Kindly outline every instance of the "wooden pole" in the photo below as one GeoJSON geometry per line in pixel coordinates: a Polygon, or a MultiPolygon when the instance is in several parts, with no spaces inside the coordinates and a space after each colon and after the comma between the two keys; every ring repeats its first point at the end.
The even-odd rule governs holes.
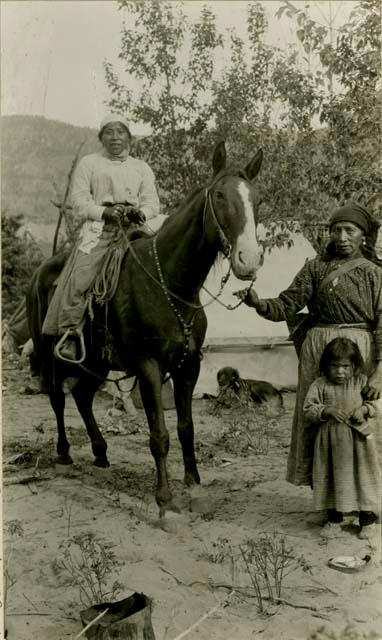
{"type": "MultiPolygon", "coordinates": [[[[66,187],[64,197],[62,203],[54,203],[59,209],[59,215],[54,236],[53,244],[52,255],[55,255],[57,251],[58,238],[59,232],[63,218],[66,217],[67,202],[70,192],[71,182],[73,174],[78,162],[80,153],[85,143],[84,139],[79,146],[72,162],[71,167],[68,174],[66,187]]],[[[67,223],[69,228],[71,226],[67,223]]]]}

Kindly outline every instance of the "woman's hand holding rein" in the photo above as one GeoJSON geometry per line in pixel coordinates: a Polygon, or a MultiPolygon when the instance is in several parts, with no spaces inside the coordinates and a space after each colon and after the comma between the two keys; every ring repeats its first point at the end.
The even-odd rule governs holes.
{"type": "Polygon", "coordinates": [[[266,302],[260,299],[259,298],[255,290],[251,288],[252,289],[245,289],[234,292],[233,294],[247,305],[247,306],[255,308],[258,312],[263,313],[265,312],[267,307],[266,302]]]}
{"type": "Polygon", "coordinates": [[[115,204],[106,206],[103,212],[102,216],[103,220],[107,223],[116,224],[119,222],[123,223],[125,221],[132,222],[138,224],[143,224],[146,219],[144,213],[135,207],[130,205],[119,204],[115,204]]]}
{"type": "Polygon", "coordinates": [[[121,220],[124,213],[124,209],[125,209],[124,205],[115,204],[115,205],[106,206],[103,212],[102,216],[103,220],[107,223],[112,223],[116,224],[121,220]]]}

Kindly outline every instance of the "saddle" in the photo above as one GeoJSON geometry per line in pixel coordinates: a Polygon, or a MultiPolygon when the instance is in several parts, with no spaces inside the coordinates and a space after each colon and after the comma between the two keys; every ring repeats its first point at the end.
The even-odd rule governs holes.
{"type": "MultiPolygon", "coordinates": [[[[142,238],[149,238],[154,234],[143,225],[132,223],[128,225],[115,226],[115,237],[106,251],[100,269],[86,295],[86,313],[82,327],[88,317],[90,321],[92,339],[102,351],[103,356],[109,359],[114,351],[112,335],[108,329],[108,304],[115,294],[118,285],[122,263],[129,251],[130,243],[142,238]]],[[[49,289],[48,296],[48,304],[49,304],[63,267],[70,254],[66,253],[65,255],[57,256],[50,260],[52,268],[54,262],[55,277],[49,289]]],[[[70,334],[69,330],[59,340],[55,348],[56,357],[64,361],[68,360],[61,354],[60,349],[70,334]]],[[[80,364],[86,357],[85,343],[82,330],[79,335],[81,357],[74,362],[80,364]]]]}

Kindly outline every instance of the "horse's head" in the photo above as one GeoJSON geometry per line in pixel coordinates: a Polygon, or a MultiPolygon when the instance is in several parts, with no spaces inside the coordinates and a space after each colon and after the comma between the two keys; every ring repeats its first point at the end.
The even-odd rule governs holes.
{"type": "Polygon", "coordinates": [[[263,249],[259,244],[256,231],[257,216],[260,200],[253,182],[260,169],[263,155],[260,149],[244,169],[232,171],[226,168],[226,154],[224,142],[220,142],[215,149],[213,159],[214,178],[207,190],[206,219],[209,215],[213,227],[219,236],[221,248],[226,255],[230,257],[233,272],[238,279],[249,280],[255,279],[257,271],[263,262],[263,249]]]}

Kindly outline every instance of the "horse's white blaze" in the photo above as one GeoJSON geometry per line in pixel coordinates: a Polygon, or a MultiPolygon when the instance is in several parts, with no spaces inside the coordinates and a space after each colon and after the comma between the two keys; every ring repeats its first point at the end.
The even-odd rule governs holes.
{"type": "Polygon", "coordinates": [[[235,274],[240,277],[253,277],[260,265],[263,252],[263,248],[259,245],[256,230],[256,226],[253,213],[253,208],[250,196],[250,190],[247,184],[241,181],[238,185],[238,192],[243,205],[243,210],[245,218],[245,224],[242,232],[237,239],[233,255],[233,267],[235,274]]]}

